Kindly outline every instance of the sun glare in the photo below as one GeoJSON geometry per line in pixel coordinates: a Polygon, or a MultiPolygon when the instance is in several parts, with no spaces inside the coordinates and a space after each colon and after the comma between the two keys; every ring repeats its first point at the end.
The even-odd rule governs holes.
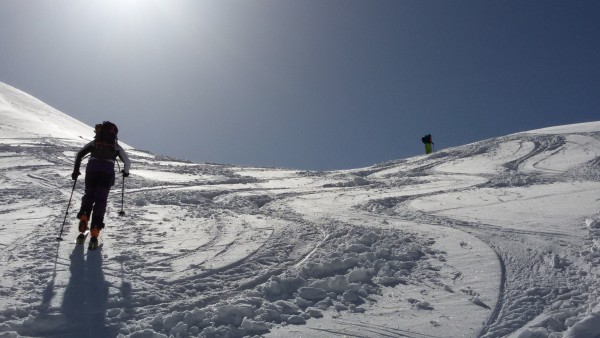
{"type": "Polygon", "coordinates": [[[103,0],[100,5],[117,16],[135,16],[140,14],[140,12],[144,11],[149,8],[155,6],[155,1],[141,0],[103,0]]]}
{"type": "Polygon", "coordinates": [[[153,1],[137,0],[112,0],[111,2],[115,8],[115,9],[120,11],[127,12],[137,11],[142,9],[145,3],[151,6],[152,2],[153,1]]]}
{"type": "Polygon", "coordinates": [[[97,14],[110,16],[115,19],[123,19],[139,17],[155,11],[159,11],[162,4],[166,4],[166,1],[148,0],[97,0],[89,3],[97,14]]]}

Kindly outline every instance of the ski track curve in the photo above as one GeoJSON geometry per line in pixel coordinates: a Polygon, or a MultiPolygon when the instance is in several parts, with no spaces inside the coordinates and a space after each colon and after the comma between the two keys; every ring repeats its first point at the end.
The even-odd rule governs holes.
{"type": "MultiPolygon", "coordinates": [[[[583,268],[572,264],[586,248],[581,246],[582,238],[581,234],[568,234],[545,231],[532,231],[512,229],[497,225],[465,221],[432,213],[427,214],[416,212],[409,207],[410,200],[420,199],[425,196],[414,196],[401,201],[402,206],[391,214],[401,213],[411,219],[434,223],[460,229],[477,237],[489,245],[496,253],[501,264],[501,285],[497,304],[488,321],[481,331],[480,337],[505,337],[515,332],[561,300],[567,298],[563,295],[578,289],[574,275],[586,275],[583,268]]],[[[531,152],[503,165],[509,171],[516,172],[523,169],[537,170],[546,176],[538,178],[546,183],[563,181],[562,171],[541,169],[536,168],[539,163],[558,154],[566,143],[565,138],[560,136],[545,136],[534,140],[535,147],[531,152]]],[[[490,187],[495,187],[494,177],[490,177],[490,187]]],[[[597,157],[588,164],[594,166],[598,159],[597,157]]],[[[537,180],[524,183],[528,185],[534,184],[537,180]]],[[[430,197],[438,193],[426,194],[430,197]]],[[[585,287],[579,289],[590,290],[585,287]]],[[[586,291],[577,291],[578,294],[586,291]]],[[[575,302],[584,303],[580,300],[575,302]]]]}

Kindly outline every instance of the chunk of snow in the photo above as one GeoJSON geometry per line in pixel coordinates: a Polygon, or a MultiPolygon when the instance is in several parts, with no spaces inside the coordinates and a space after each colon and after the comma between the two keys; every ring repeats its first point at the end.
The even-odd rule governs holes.
{"type": "Polygon", "coordinates": [[[311,301],[320,301],[326,298],[328,293],[324,290],[319,288],[311,287],[303,287],[298,290],[298,295],[302,298],[311,301]]]}

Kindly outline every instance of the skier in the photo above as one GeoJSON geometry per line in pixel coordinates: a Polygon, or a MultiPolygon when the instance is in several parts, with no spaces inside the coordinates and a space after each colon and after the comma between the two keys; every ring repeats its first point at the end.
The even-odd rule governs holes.
{"type": "Polygon", "coordinates": [[[83,244],[88,230],[88,224],[91,215],[90,241],[89,249],[96,249],[98,245],[98,237],[100,232],[104,227],[104,215],[106,211],[108,194],[115,181],[115,174],[114,167],[116,158],[119,157],[125,166],[121,172],[124,178],[129,176],[130,162],[128,157],[124,150],[117,142],[117,137],[118,129],[116,125],[108,121],[95,125],[95,138],[81,149],[77,154],[71,179],[76,180],[81,173],[79,172],[82,160],[86,155],[91,153],[86,169],[85,184],[85,191],[82,200],[80,210],[77,215],[79,221],[79,230],[80,234],[77,239],[77,244],[83,244]]]}
{"type": "Polygon", "coordinates": [[[425,145],[425,150],[426,154],[428,154],[432,153],[434,143],[433,143],[431,134],[428,134],[423,137],[422,136],[422,141],[425,145]]]}

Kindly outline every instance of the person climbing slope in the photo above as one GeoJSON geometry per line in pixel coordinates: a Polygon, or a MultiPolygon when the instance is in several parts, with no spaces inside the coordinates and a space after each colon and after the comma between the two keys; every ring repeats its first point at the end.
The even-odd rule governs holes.
{"type": "Polygon", "coordinates": [[[434,143],[433,143],[431,134],[428,134],[422,137],[422,142],[423,142],[425,146],[425,150],[426,154],[429,154],[433,152],[433,147],[434,143]]]}
{"type": "Polygon", "coordinates": [[[79,230],[80,234],[77,239],[78,244],[84,244],[88,229],[88,223],[91,218],[91,226],[89,230],[90,237],[89,249],[95,250],[98,245],[98,237],[100,232],[104,227],[104,220],[109,192],[115,181],[115,173],[114,169],[116,158],[120,158],[124,165],[122,172],[123,177],[129,177],[130,161],[124,150],[117,142],[118,127],[110,121],[105,121],[95,126],[95,136],[94,140],[85,145],[77,154],[72,175],[72,180],[76,180],[80,174],[81,163],[86,154],[91,154],[86,168],[85,185],[85,191],[77,217],[79,221],[79,230]]]}

